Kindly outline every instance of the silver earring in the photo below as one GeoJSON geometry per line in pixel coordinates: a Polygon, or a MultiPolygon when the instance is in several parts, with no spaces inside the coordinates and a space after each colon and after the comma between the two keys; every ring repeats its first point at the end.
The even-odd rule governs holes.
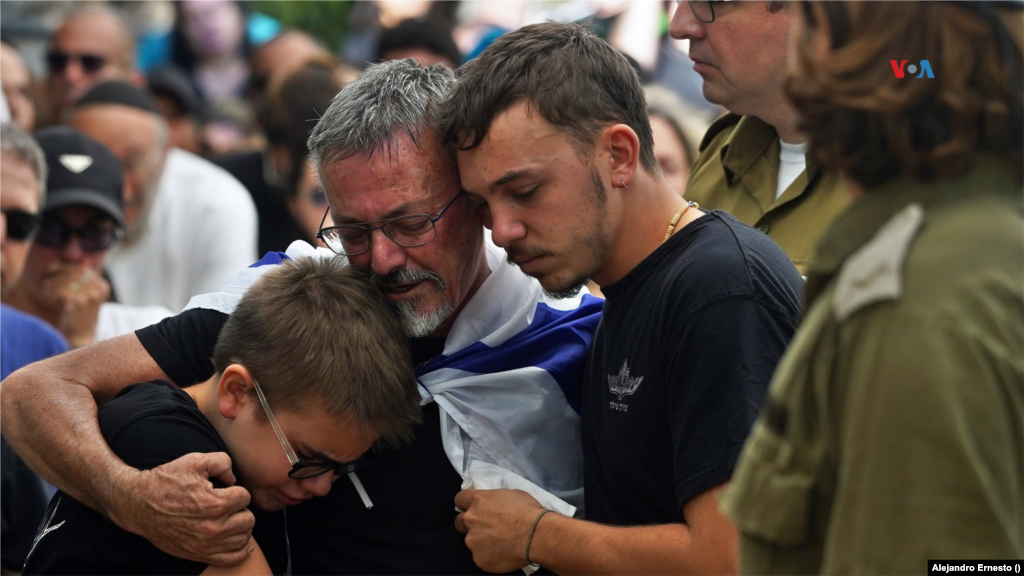
{"type": "Polygon", "coordinates": [[[629,186],[625,185],[624,181],[620,179],[620,183],[624,189],[628,189],[628,187],[629,186]]]}

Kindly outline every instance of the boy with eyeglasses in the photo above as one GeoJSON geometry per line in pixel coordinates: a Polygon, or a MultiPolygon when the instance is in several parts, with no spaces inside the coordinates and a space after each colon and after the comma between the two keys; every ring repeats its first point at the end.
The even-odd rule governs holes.
{"type": "MultiPolygon", "coordinates": [[[[341,258],[287,260],[262,276],[242,298],[220,334],[213,358],[216,374],[204,382],[183,390],[163,380],[129,387],[99,411],[100,427],[112,450],[129,465],[146,470],[191,453],[228,452],[234,467],[211,481],[231,484],[236,480],[251,493],[251,504],[258,509],[252,542],[253,551],[244,563],[224,573],[255,574],[285,571],[288,561],[281,516],[268,513],[329,492],[332,481],[366,463],[373,444],[394,445],[411,437],[412,426],[420,420],[419,398],[402,327],[384,298],[362,271],[347,266],[341,258]]],[[[151,573],[204,574],[208,565],[173,557],[60,491],[51,502],[25,567],[25,574],[151,573]]]]}
{"type": "Polygon", "coordinates": [[[66,127],[56,127],[38,131],[36,138],[45,155],[48,168],[46,200],[37,223],[38,227],[21,280],[3,294],[3,302],[41,318],[60,331],[74,348],[125,333],[156,322],[171,315],[170,310],[159,306],[128,306],[112,302],[112,288],[103,273],[104,260],[108,251],[121,236],[124,228],[121,166],[114,154],[100,143],[77,131],[66,127]]]}

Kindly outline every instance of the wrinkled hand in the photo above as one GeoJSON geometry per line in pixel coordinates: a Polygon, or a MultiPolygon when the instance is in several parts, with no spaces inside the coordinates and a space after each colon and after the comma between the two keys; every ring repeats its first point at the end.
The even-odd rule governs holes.
{"type": "Polygon", "coordinates": [[[42,287],[45,296],[56,301],[61,308],[61,315],[58,327],[73,348],[77,348],[92,343],[94,339],[100,306],[109,299],[111,288],[108,282],[101,275],[82,265],[66,265],[43,282],[42,287]]]}
{"type": "Polygon", "coordinates": [[[455,498],[455,505],[464,511],[456,516],[455,525],[459,532],[466,534],[466,544],[473,553],[474,562],[483,570],[496,573],[508,572],[525,567],[528,563],[525,557],[525,545],[532,524],[537,515],[544,510],[536,500],[524,491],[503,489],[485,490],[470,490],[460,491],[455,498]]]}
{"type": "Polygon", "coordinates": [[[218,566],[233,566],[244,560],[253,549],[248,545],[255,518],[246,508],[250,501],[250,495],[243,487],[236,486],[229,456],[224,453],[199,454],[193,453],[156,468],[136,474],[118,486],[110,512],[111,519],[124,529],[143,536],[163,551],[175,556],[218,566]],[[209,478],[218,478],[229,487],[215,490],[209,478]]]}

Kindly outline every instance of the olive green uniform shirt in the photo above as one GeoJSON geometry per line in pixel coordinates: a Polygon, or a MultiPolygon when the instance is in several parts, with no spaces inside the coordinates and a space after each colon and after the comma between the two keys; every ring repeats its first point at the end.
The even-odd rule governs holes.
{"type": "Polygon", "coordinates": [[[971,173],[964,178],[925,185],[909,180],[891,182],[857,200],[823,238],[807,280],[808,311],[771,383],[768,401],[747,442],[722,505],[741,531],[741,571],[754,574],[830,574],[927,573],[927,559],[1003,559],[1024,557],[1024,240],[1024,191],[994,159],[979,156],[971,173]]]}
{"type": "Polygon", "coordinates": [[[698,202],[703,208],[724,210],[740,221],[764,232],[778,244],[790,258],[802,275],[806,275],[817,240],[837,215],[847,207],[851,198],[849,191],[838,175],[821,170],[808,160],[807,168],[776,200],[780,152],[780,140],[774,128],[755,117],[727,114],[712,124],[701,143],[699,156],[692,167],[684,196],[688,200],[698,202]]]}

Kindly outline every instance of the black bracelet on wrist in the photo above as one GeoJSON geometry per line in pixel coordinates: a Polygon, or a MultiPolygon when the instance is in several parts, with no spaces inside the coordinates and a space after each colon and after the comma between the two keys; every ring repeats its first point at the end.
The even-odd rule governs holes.
{"type": "Polygon", "coordinates": [[[538,514],[532,525],[526,542],[525,553],[525,558],[528,564],[536,564],[530,560],[530,549],[532,540],[537,526],[542,516],[553,510],[545,509],[538,514]]]}

